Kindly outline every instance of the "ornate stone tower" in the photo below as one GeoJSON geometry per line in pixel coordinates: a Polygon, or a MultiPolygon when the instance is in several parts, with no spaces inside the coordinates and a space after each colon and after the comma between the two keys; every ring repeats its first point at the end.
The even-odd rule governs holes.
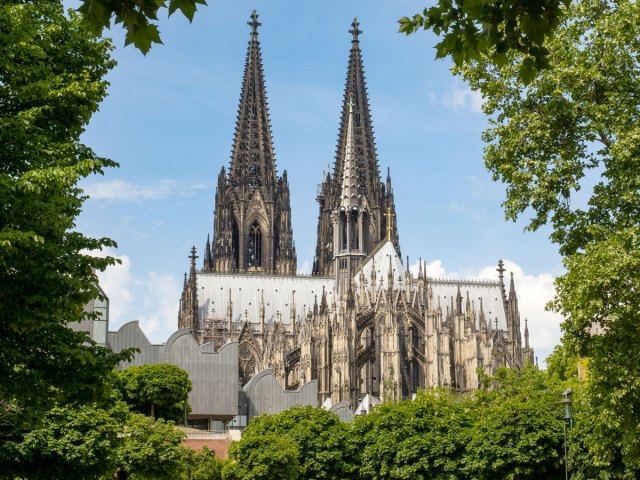
{"type": "Polygon", "coordinates": [[[227,173],[223,167],[219,174],[215,201],[213,243],[206,242],[203,270],[216,272],[256,271],[295,275],[297,264],[295,248],[292,236],[289,189],[286,170],[281,177],[277,176],[258,33],[258,16],[254,9],[250,20],[251,32],[246,60],[230,166],[227,173]]]}
{"type": "MultiPolygon", "coordinates": [[[[343,190],[343,181],[348,143],[352,143],[352,151],[349,161],[354,165],[348,169],[349,174],[355,173],[355,181],[356,195],[360,208],[366,208],[369,214],[366,231],[362,232],[362,238],[366,240],[363,245],[362,253],[366,256],[387,236],[387,223],[390,218],[386,213],[396,214],[390,177],[388,175],[386,185],[381,181],[380,176],[359,41],[359,21],[354,19],[351,30],[352,40],[341,117],[333,175],[329,171],[323,179],[318,191],[319,213],[316,251],[313,268],[313,273],[317,275],[333,275],[336,262],[333,254],[341,249],[334,246],[336,238],[334,232],[335,222],[332,217],[341,206],[343,190]]],[[[398,253],[400,253],[399,240],[396,226],[394,221],[391,230],[391,238],[398,253]]]]}

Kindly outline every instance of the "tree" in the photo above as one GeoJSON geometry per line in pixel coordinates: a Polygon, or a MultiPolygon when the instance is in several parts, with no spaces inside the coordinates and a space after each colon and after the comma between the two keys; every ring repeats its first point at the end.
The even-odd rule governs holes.
{"type": "Polygon", "coordinates": [[[232,443],[229,454],[232,461],[223,468],[223,480],[269,480],[273,479],[294,480],[300,478],[301,467],[298,459],[300,455],[299,449],[290,438],[270,433],[263,435],[255,435],[248,438],[243,437],[240,442],[232,443]]]}
{"type": "Polygon", "coordinates": [[[595,424],[589,449],[592,456],[602,462],[619,455],[630,470],[640,468],[640,414],[636,407],[640,392],[640,331],[637,327],[640,298],[635,294],[640,287],[640,178],[638,167],[640,156],[640,125],[638,121],[640,81],[640,10],[634,1],[582,0],[571,5],[549,43],[549,67],[527,86],[518,79],[518,65],[522,57],[512,51],[503,67],[498,68],[488,60],[479,60],[459,70],[471,86],[482,93],[491,128],[485,132],[485,163],[496,179],[506,184],[506,217],[513,220],[530,211],[533,215],[527,228],[532,231],[548,223],[552,229],[551,238],[563,253],[566,274],[557,279],[557,290],[553,308],[564,316],[564,341],[574,354],[589,358],[590,379],[587,390],[595,424]],[[593,336],[591,327],[598,324],[603,333],[593,336]],[[581,197],[581,187],[588,191],[581,197]]]}
{"type": "Polygon", "coordinates": [[[569,7],[572,0],[439,0],[436,6],[425,8],[423,12],[399,19],[399,31],[408,35],[420,29],[430,30],[443,38],[436,46],[436,58],[451,57],[458,67],[483,57],[499,67],[507,62],[507,54],[515,52],[522,54],[518,69],[520,80],[528,83],[537,71],[548,66],[548,50],[544,44],[553,36],[564,14],[564,9],[569,7]]]}
{"type": "Polygon", "coordinates": [[[407,400],[396,404],[386,403],[379,406],[370,413],[354,420],[353,433],[357,453],[356,462],[359,467],[359,477],[374,479],[464,479],[462,469],[465,445],[468,440],[473,418],[470,400],[446,390],[421,391],[414,401],[407,400]]]}
{"type": "Polygon", "coordinates": [[[291,440],[297,449],[301,476],[306,479],[339,479],[348,478],[355,468],[352,463],[353,447],[349,438],[350,429],[346,424],[342,423],[336,415],[323,409],[305,406],[291,408],[275,415],[260,415],[254,418],[244,432],[240,443],[252,444],[256,439],[271,435],[291,440]]]}
{"type": "Polygon", "coordinates": [[[79,11],[83,14],[85,23],[95,35],[100,36],[105,28],[110,28],[112,18],[116,24],[122,24],[126,31],[125,46],[133,43],[135,47],[146,54],[153,43],[162,44],[157,26],[149,21],[157,20],[160,9],[167,9],[169,17],[178,10],[191,22],[199,4],[206,5],[206,0],[83,0],[79,11]]]}
{"type": "Polygon", "coordinates": [[[528,363],[522,371],[500,368],[493,377],[484,377],[482,384],[491,386],[491,390],[479,392],[476,396],[478,407],[475,424],[466,447],[464,471],[472,478],[489,480],[497,478],[522,480],[544,478],[564,478],[563,454],[563,422],[562,409],[557,404],[564,387],[559,381],[528,363]]]}
{"type": "Polygon", "coordinates": [[[217,458],[214,453],[204,446],[200,452],[190,452],[188,463],[189,473],[188,480],[222,480],[222,473],[223,469],[228,462],[217,458]]]}
{"type": "Polygon", "coordinates": [[[114,454],[121,441],[119,437],[128,410],[124,402],[116,402],[107,409],[103,406],[92,404],[57,406],[47,412],[41,425],[25,433],[19,443],[10,442],[4,448],[11,452],[15,461],[12,465],[6,464],[0,477],[7,478],[52,479],[65,479],[72,478],[97,479],[112,472],[115,460],[114,454]]]}
{"type": "Polygon", "coordinates": [[[37,426],[45,417],[44,413],[55,405],[99,400],[109,392],[111,371],[118,362],[129,357],[129,352],[115,354],[90,342],[86,334],[71,331],[66,324],[85,318],[84,306],[99,294],[95,272],[114,262],[113,258],[96,258],[82,252],[116,244],[108,239],[91,239],[73,229],[84,199],[77,185],[82,178],[115,164],[99,157],[78,139],[106,93],[107,83],[103,78],[115,63],[109,58],[110,42],[96,39],[83,27],[77,15],[65,16],[61,4],[49,1],[7,1],[0,6],[0,181],[0,356],[0,401],[3,426],[0,430],[0,462],[5,466],[15,460],[5,456],[5,447],[11,442],[19,442],[25,432],[37,426]]]}
{"type": "Polygon", "coordinates": [[[162,419],[156,420],[133,412],[128,418],[122,434],[123,442],[116,454],[116,475],[117,479],[146,480],[170,480],[182,478],[187,475],[189,451],[181,445],[185,435],[174,426],[173,422],[168,422],[162,419]]]}
{"type": "Polygon", "coordinates": [[[135,410],[155,418],[162,418],[169,420],[179,421],[190,408],[187,400],[188,394],[193,388],[187,372],[172,364],[149,364],[127,368],[117,373],[117,385],[125,400],[135,410]]]}

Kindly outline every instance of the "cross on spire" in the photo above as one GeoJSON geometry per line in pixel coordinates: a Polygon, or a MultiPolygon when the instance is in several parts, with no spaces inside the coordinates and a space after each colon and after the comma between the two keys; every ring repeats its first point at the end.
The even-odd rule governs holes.
{"type": "Polygon", "coordinates": [[[195,267],[196,259],[199,258],[196,254],[196,247],[192,245],[191,254],[189,257],[191,260],[191,265],[195,267]]]}
{"type": "Polygon", "coordinates": [[[358,37],[360,33],[364,33],[358,28],[359,26],[359,22],[357,18],[356,16],[353,21],[351,25],[352,29],[348,31],[351,33],[353,37],[352,41],[357,42],[358,42],[358,37]]]}
{"type": "Polygon", "coordinates": [[[383,215],[388,218],[387,219],[387,240],[389,241],[391,240],[392,230],[392,218],[396,215],[391,213],[391,207],[388,207],[387,211],[388,212],[383,215]]]}
{"type": "Polygon", "coordinates": [[[258,20],[258,15],[256,10],[254,9],[251,15],[251,21],[246,23],[252,27],[252,33],[257,35],[257,31],[258,27],[262,25],[258,20]]]}

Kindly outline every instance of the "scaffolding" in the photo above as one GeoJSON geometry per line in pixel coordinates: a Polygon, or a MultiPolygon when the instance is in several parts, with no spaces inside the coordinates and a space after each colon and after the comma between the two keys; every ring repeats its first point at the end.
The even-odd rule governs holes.
{"type": "Polygon", "coordinates": [[[201,327],[197,332],[198,343],[202,346],[210,344],[213,344],[214,351],[217,351],[226,343],[228,335],[225,318],[223,317],[204,317],[201,322],[201,327]]]}

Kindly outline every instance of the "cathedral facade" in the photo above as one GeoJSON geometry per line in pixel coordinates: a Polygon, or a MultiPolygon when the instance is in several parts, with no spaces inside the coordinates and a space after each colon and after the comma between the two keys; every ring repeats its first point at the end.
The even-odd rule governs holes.
{"type": "Polygon", "coordinates": [[[409,272],[409,259],[403,264],[395,219],[396,211],[390,173],[382,181],[376,151],[361,53],[359,24],[355,19],[351,26],[351,45],[334,168],[322,178],[317,197],[319,207],[316,251],[311,275],[296,275],[297,259],[291,223],[291,210],[287,173],[277,176],[258,32],[259,24],[255,10],[249,23],[251,28],[230,165],[219,172],[215,201],[212,238],[208,235],[202,256],[202,268],[198,268],[196,249],[192,248],[189,274],[185,276],[178,317],[178,328],[188,328],[198,343],[216,349],[233,340],[239,343],[239,384],[244,385],[258,372],[270,367],[284,388],[296,388],[317,379],[320,403],[346,402],[353,409],[367,393],[387,402],[409,397],[419,389],[445,387],[466,391],[479,388],[478,368],[491,375],[498,366],[521,368],[526,361],[533,361],[526,319],[523,333],[513,275],[507,282],[502,261],[498,262],[495,282],[431,278],[420,260],[417,275],[409,272]]]}

